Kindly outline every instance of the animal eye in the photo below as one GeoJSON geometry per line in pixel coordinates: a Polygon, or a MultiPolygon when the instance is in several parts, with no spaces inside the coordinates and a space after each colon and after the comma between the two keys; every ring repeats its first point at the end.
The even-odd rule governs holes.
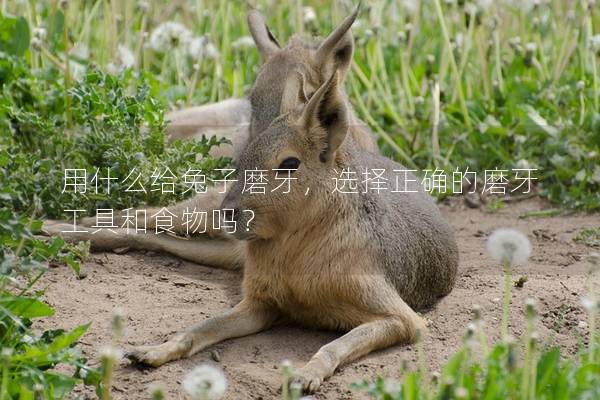
{"type": "Polygon", "coordinates": [[[291,170],[295,170],[299,167],[301,162],[298,158],[294,157],[289,157],[282,161],[278,168],[279,169],[291,170]]]}

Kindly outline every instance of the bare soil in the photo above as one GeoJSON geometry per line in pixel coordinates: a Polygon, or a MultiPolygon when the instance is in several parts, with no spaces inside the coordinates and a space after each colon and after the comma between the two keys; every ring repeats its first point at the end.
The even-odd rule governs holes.
{"type": "MultiPolygon", "coordinates": [[[[547,218],[518,218],[522,213],[548,208],[538,198],[511,205],[494,213],[465,207],[459,198],[441,206],[443,213],[455,228],[461,256],[459,275],[455,289],[433,309],[423,314],[429,321],[429,332],[424,345],[426,364],[431,372],[437,371],[460,345],[474,304],[481,306],[490,341],[498,338],[501,311],[502,279],[501,269],[488,258],[485,251],[485,238],[498,227],[514,227],[526,233],[532,242],[532,256],[528,265],[516,268],[513,278],[528,277],[523,287],[514,289],[510,330],[517,338],[524,330],[522,311],[526,297],[537,298],[540,315],[538,330],[545,344],[561,346],[563,356],[575,354],[586,328],[579,323],[586,320],[580,301],[588,286],[585,257],[592,249],[572,240],[580,229],[600,226],[600,215],[575,215],[547,218]]],[[[219,270],[183,261],[164,254],[134,252],[126,254],[97,253],[81,266],[86,278],[77,279],[68,267],[52,268],[41,284],[46,287],[46,299],[56,310],[56,315],[38,328],[72,328],[92,321],[88,332],[81,341],[84,354],[95,360],[99,349],[110,342],[110,320],[113,309],[120,306],[126,313],[126,333],[123,345],[157,344],[191,324],[220,313],[240,300],[241,273],[219,270]]],[[[312,331],[294,326],[280,326],[262,333],[221,343],[190,358],[167,364],[157,369],[139,369],[123,360],[116,372],[113,396],[118,399],[148,399],[147,386],[159,380],[167,387],[169,399],[183,398],[181,382],[186,372],[201,363],[215,363],[225,371],[229,382],[228,399],[277,399],[281,379],[280,362],[287,358],[296,366],[302,365],[323,345],[337,337],[338,333],[312,331]]],[[[320,388],[315,399],[345,399],[366,397],[348,387],[352,382],[380,375],[399,379],[399,368],[404,363],[415,367],[417,355],[416,347],[399,345],[373,354],[344,366],[320,388]]],[[[85,398],[94,396],[90,388],[80,388],[77,393],[85,398]]],[[[596,277],[593,287],[600,293],[600,283],[596,277]]]]}

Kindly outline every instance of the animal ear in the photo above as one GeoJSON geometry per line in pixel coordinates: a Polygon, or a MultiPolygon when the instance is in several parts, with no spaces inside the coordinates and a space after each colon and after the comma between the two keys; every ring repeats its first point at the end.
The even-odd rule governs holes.
{"type": "Polygon", "coordinates": [[[280,115],[285,114],[294,109],[300,104],[305,104],[307,101],[307,97],[304,88],[304,77],[302,73],[296,69],[295,69],[287,76],[282,97],[280,109],[280,115]]]}
{"type": "Polygon", "coordinates": [[[301,119],[305,129],[319,141],[322,145],[321,151],[319,156],[321,162],[326,163],[331,161],[336,151],[345,139],[349,126],[349,120],[347,106],[338,85],[339,85],[338,71],[334,71],[332,75],[317,91],[309,101],[303,111],[301,119]]]}
{"type": "Polygon", "coordinates": [[[346,18],[320,45],[315,54],[315,61],[319,67],[333,64],[334,69],[340,70],[342,76],[349,67],[352,60],[354,45],[354,40],[350,29],[359,14],[361,5],[359,4],[351,15],[346,18]]]}
{"type": "Polygon", "coordinates": [[[264,63],[276,52],[281,48],[278,42],[268,28],[262,15],[256,10],[250,10],[247,16],[248,27],[261,56],[262,63],[264,63]]]}

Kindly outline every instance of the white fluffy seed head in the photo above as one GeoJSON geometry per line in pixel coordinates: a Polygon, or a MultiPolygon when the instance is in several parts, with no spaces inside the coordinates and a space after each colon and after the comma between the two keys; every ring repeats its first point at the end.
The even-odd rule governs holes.
{"type": "Polygon", "coordinates": [[[596,52],[600,51],[600,34],[596,34],[598,35],[595,35],[590,38],[590,46],[593,51],[596,52]]]}
{"type": "Polygon", "coordinates": [[[290,360],[286,359],[285,359],[281,362],[281,366],[284,371],[291,371],[292,369],[292,364],[290,360]]]}
{"type": "Polygon", "coordinates": [[[254,46],[254,42],[251,36],[243,36],[235,40],[232,44],[233,49],[238,49],[251,48],[254,46]]]}
{"type": "Polygon", "coordinates": [[[161,400],[165,398],[165,387],[163,383],[161,382],[152,382],[148,387],[148,394],[150,395],[150,399],[153,400],[161,400]]]}
{"type": "Polygon", "coordinates": [[[411,14],[409,15],[416,14],[419,10],[419,2],[416,0],[402,0],[402,5],[407,14],[411,14]]]}
{"type": "Polygon", "coordinates": [[[205,36],[197,37],[190,41],[188,48],[188,53],[192,59],[197,62],[202,61],[205,55],[205,46],[208,40],[205,36]]]}
{"type": "Polygon", "coordinates": [[[218,368],[207,364],[199,365],[186,375],[182,384],[185,391],[192,399],[197,400],[203,399],[212,400],[217,400],[223,397],[227,389],[227,380],[223,372],[218,368]]]}
{"type": "Polygon", "coordinates": [[[528,42],[525,47],[527,52],[530,53],[534,53],[536,51],[537,47],[536,43],[532,42],[528,42]]]}
{"type": "Polygon", "coordinates": [[[469,394],[466,388],[462,387],[459,387],[455,389],[455,398],[460,399],[467,399],[469,394]]]}
{"type": "Polygon", "coordinates": [[[120,360],[123,356],[123,352],[119,349],[113,346],[106,346],[101,348],[99,353],[101,359],[107,361],[116,362],[120,360]]]}
{"type": "Polygon", "coordinates": [[[595,296],[589,295],[580,300],[585,310],[588,314],[594,314],[598,309],[600,301],[595,296]]]}
{"type": "Polygon", "coordinates": [[[535,320],[537,316],[536,304],[536,300],[532,298],[527,298],[525,301],[525,314],[527,319],[531,321],[535,320]]]}
{"type": "Polygon", "coordinates": [[[314,8],[307,6],[303,8],[303,19],[306,24],[310,24],[315,22],[317,17],[314,8]]]}
{"type": "Polygon", "coordinates": [[[37,27],[33,29],[32,36],[42,41],[46,39],[47,35],[47,30],[43,27],[37,27]]]}
{"type": "Polygon", "coordinates": [[[600,253],[595,252],[591,252],[587,257],[587,260],[590,267],[589,269],[589,273],[593,275],[599,271],[600,271],[600,253]]]}
{"type": "Polygon", "coordinates": [[[149,47],[155,51],[162,53],[180,48],[185,49],[191,40],[192,38],[191,32],[182,24],[178,22],[169,21],[160,25],[151,33],[150,38],[149,47]]]}
{"type": "Polygon", "coordinates": [[[495,231],[490,236],[487,241],[487,249],[490,256],[494,261],[503,264],[507,263],[512,266],[515,265],[522,265],[526,263],[531,252],[531,246],[527,237],[522,233],[513,229],[502,228],[495,231]]]}

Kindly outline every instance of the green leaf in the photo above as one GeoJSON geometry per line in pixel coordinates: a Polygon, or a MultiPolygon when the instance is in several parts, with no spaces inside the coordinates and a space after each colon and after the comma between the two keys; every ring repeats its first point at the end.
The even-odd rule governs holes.
{"type": "Polygon", "coordinates": [[[55,13],[50,25],[49,41],[54,47],[60,42],[64,27],[64,15],[63,11],[59,9],[55,13]]]}
{"type": "Polygon", "coordinates": [[[53,398],[58,399],[64,398],[68,394],[72,391],[75,386],[79,381],[79,379],[60,374],[45,372],[44,375],[45,386],[52,388],[53,392],[53,398]]]}
{"type": "Polygon", "coordinates": [[[547,387],[553,383],[555,374],[559,371],[560,354],[560,350],[557,348],[555,348],[543,354],[538,363],[537,370],[537,383],[536,385],[538,394],[541,394],[547,387]]]}
{"type": "Polygon", "coordinates": [[[29,47],[30,39],[30,34],[29,27],[27,21],[24,17],[19,17],[14,25],[13,36],[9,47],[12,54],[18,56],[22,56],[29,47]]]}
{"type": "Polygon", "coordinates": [[[26,297],[7,296],[9,297],[0,297],[0,306],[15,316],[28,319],[40,317],[45,317],[54,315],[54,311],[51,307],[39,300],[26,297]]]}

